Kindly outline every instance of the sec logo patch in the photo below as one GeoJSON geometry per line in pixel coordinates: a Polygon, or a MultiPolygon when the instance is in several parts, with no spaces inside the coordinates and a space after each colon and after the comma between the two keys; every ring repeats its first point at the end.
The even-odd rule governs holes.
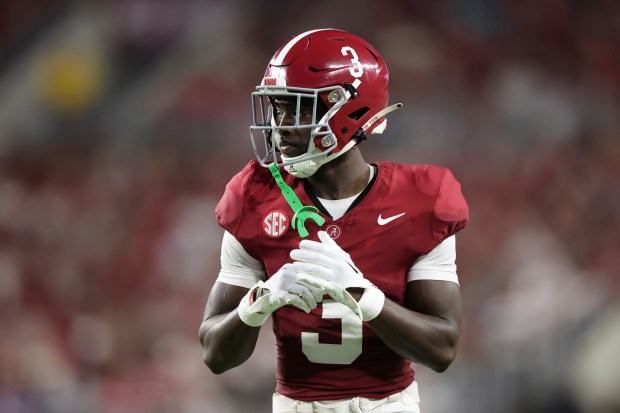
{"type": "Polygon", "coordinates": [[[289,220],[285,213],[279,210],[268,212],[268,214],[263,218],[262,226],[264,231],[267,236],[272,238],[276,238],[280,237],[285,234],[289,227],[289,220]]]}

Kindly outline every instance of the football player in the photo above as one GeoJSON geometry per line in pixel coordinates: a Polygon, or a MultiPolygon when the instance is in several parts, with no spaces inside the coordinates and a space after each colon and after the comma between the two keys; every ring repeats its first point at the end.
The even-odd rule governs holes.
{"type": "Polygon", "coordinates": [[[216,210],[217,223],[224,228],[221,255],[221,269],[209,297],[199,333],[206,365],[217,375],[245,362],[253,353],[261,325],[271,316],[277,345],[277,373],[273,412],[419,412],[419,397],[411,361],[442,373],[455,358],[460,335],[461,301],[455,261],[455,235],[468,222],[468,208],[457,180],[448,169],[431,165],[410,165],[387,162],[367,163],[358,147],[369,135],[385,131],[387,114],[403,105],[388,105],[388,70],[380,54],[365,40],[348,32],[322,28],[299,34],[280,47],[269,63],[261,83],[252,94],[254,118],[249,134],[258,159],[251,161],[229,182],[216,210]]]}

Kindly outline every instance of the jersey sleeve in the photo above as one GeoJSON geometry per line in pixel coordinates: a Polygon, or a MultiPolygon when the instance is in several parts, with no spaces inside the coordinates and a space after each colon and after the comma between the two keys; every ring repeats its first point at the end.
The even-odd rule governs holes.
{"type": "Polygon", "coordinates": [[[232,235],[243,247],[246,252],[256,260],[259,256],[259,249],[257,245],[257,218],[255,208],[257,194],[251,195],[257,186],[257,168],[261,168],[256,161],[250,161],[238,174],[233,177],[227,185],[223,195],[215,209],[216,219],[218,224],[232,235]]]}
{"type": "Polygon", "coordinates": [[[408,271],[407,281],[424,280],[435,280],[450,281],[459,284],[457,273],[456,260],[456,253],[455,236],[453,235],[447,238],[427,254],[420,256],[408,271]]]}
{"type": "Polygon", "coordinates": [[[217,281],[232,285],[248,288],[252,287],[260,280],[265,280],[266,276],[265,270],[260,262],[249,255],[238,241],[226,230],[222,240],[221,254],[220,258],[221,266],[217,281]]]}
{"type": "Polygon", "coordinates": [[[251,161],[237,174],[231,179],[227,185],[223,195],[216,207],[215,211],[216,215],[217,223],[227,231],[234,235],[241,222],[247,188],[251,181],[253,170],[251,161]]]}
{"type": "Polygon", "coordinates": [[[433,217],[433,234],[435,241],[439,243],[464,228],[467,224],[469,220],[469,210],[465,199],[461,191],[461,186],[449,169],[445,169],[435,203],[433,217]]]}

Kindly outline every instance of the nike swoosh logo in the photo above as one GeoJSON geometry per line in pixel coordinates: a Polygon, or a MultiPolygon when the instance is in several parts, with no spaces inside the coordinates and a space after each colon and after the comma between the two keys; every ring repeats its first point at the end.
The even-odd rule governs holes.
{"type": "Polygon", "coordinates": [[[381,213],[379,216],[377,220],[377,223],[382,226],[387,224],[405,215],[404,211],[403,213],[399,214],[386,218],[382,218],[381,213]]]}

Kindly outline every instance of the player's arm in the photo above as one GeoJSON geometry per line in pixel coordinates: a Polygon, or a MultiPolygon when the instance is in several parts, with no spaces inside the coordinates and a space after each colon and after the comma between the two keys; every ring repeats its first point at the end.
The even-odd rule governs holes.
{"type": "Polygon", "coordinates": [[[216,374],[222,373],[245,362],[253,353],[258,337],[260,328],[252,327],[242,321],[237,310],[240,303],[252,287],[259,281],[265,278],[265,274],[261,264],[247,254],[230,233],[225,232],[222,242],[221,255],[221,269],[217,279],[209,295],[202,322],[199,329],[199,336],[203,351],[203,359],[206,365],[216,374]]]}
{"type": "Polygon", "coordinates": [[[265,286],[262,295],[259,291],[259,287],[255,286],[249,289],[217,281],[210,293],[201,325],[199,329],[199,336],[203,351],[203,360],[213,373],[219,374],[244,363],[253,353],[258,337],[260,327],[272,312],[285,305],[292,305],[303,311],[310,312],[322,299],[322,290],[296,284],[297,275],[290,272],[285,266],[272,277],[273,283],[266,283],[258,282],[258,286],[265,286]]]}
{"type": "Polygon", "coordinates": [[[408,359],[427,366],[436,371],[445,371],[455,357],[460,331],[461,309],[461,297],[456,273],[454,237],[449,237],[420,262],[414,264],[409,273],[404,307],[385,297],[384,293],[366,279],[361,271],[356,267],[348,253],[341,249],[326,233],[321,231],[319,235],[320,242],[308,240],[303,240],[300,244],[300,249],[291,251],[291,257],[296,260],[295,265],[296,270],[302,273],[312,274],[317,277],[306,281],[322,286],[324,291],[359,315],[363,321],[368,322],[371,327],[393,351],[408,359]]]}
{"type": "Polygon", "coordinates": [[[258,338],[259,328],[249,326],[242,321],[237,312],[237,307],[244,296],[248,293],[248,289],[216,281],[210,293],[199,332],[200,341],[203,349],[203,360],[213,373],[219,374],[242,364],[252,355],[258,338]]]}
{"type": "Polygon", "coordinates": [[[205,363],[213,373],[219,374],[244,363],[253,354],[260,328],[250,326],[241,321],[237,312],[237,308],[242,298],[248,293],[248,289],[216,281],[209,295],[202,323],[199,330],[200,342],[202,346],[202,357],[205,363]]]}
{"type": "Polygon", "coordinates": [[[456,255],[455,234],[467,224],[469,214],[467,204],[462,194],[460,184],[448,169],[428,168],[428,183],[434,185],[440,179],[436,201],[434,205],[432,229],[435,240],[442,240],[434,249],[414,263],[408,274],[404,305],[400,306],[387,298],[379,315],[369,322],[374,331],[379,335],[390,348],[402,356],[439,372],[446,370],[456,356],[461,327],[462,304],[456,269],[456,255]]]}
{"type": "Polygon", "coordinates": [[[209,297],[202,323],[199,330],[199,337],[202,345],[204,362],[216,375],[244,363],[253,353],[259,333],[259,329],[273,312],[285,305],[290,305],[309,313],[322,300],[323,289],[299,283],[301,275],[293,271],[290,264],[285,264],[264,283],[265,272],[260,262],[251,257],[231,234],[226,232],[223,237],[221,260],[222,268],[209,297]]]}
{"type": "Polygon", "coordinates": [[[386,298],[383,308],[378,316],[369,322],[371,327],[393,351],[406,358],[415,362],[426,366],[438,372],[445,371],[453,361],[456,355],[460,333],[462,306],[459,285],[453,282],[436,280],[418,280],[408,282],[406,289],[406,301],[404,307],[386,298]]]}
{"type": "Polygon", "coordinates": [[[427,255],[421,257],[409,270],[404,306],[402,307],[390,300],[386,299],[382,310],[378,317],[370,322],[371,326],[394,351],[411,360],[429,367],[437,371],[443,371],[450,365],[456,355],[460,332],[462,305],[456,269],[456,254],[455,235],[446,239],[427,255]]]}

